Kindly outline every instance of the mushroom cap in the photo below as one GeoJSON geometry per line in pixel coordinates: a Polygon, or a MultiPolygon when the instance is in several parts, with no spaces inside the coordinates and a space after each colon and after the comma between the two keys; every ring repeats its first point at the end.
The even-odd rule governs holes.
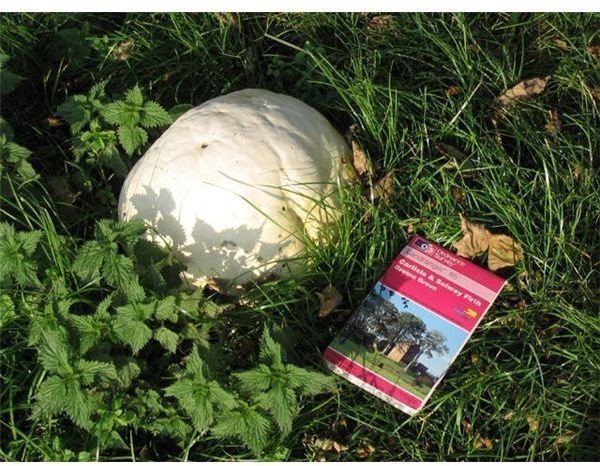
{"type": "Polygon", "coordinates": [[[284,260],[303,252],[303,235],[316,239],[321,226],[336,217],[333,197],[337,184],[344,179],[343,163],[349,158],[349,149],[343,138],[317,110],[292,97],[258,89],[246,89],[210,100],[184,114],[174,122],[135,165],[126,178],[119,198],[119,216],[123,219],[140,219],[151,227],[148,234],[150,239],[172,247],[180,256],[187,269],[187,277],[199,284],[213,277],[241,283],[285,270],[284,260]]]}

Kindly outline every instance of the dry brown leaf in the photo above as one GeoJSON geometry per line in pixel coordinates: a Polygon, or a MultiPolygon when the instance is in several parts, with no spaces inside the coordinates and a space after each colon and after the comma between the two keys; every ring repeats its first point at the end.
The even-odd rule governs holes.
{"type": "Polygon", "coordinates": [[[348,450],[348,447],[332,439],[325,438],[323,439],[317,439],[313,442],[312,446],[316,449],[325,452],[331,451],[332,452],[340,453],[344,451],[348,450]]]}
{"type": "Polygon", "coordinates": [[[554,38],[553,43],[556,47],[557,48],[563,52],[567,52],[569,49],[569,47],[566,41],[561,39],[555,39],[554,38]]]}
{"type": "Polygon", "coordinates": [[[371,18],[368,23],[368,28],[376,30],[386,30],[393,26],[393,15],[378,15],[371,18]]]}
{"type": "Polygon", "coordinates": [[[457,187],[452,187],[450,191],[451,196],[455,202],[460,203],[464,201],[466,197],[466,193],[461,189],[457,187]]]}
{"type": "Polygon", "coordinates": [[[473,365],[477,365],[480,359],[477,353],[472,353],[470,357],[471,361],[471,362],[473,365]]]}
{"type": "Polygon", "coordinates": [[[66,123],[63,120],[57,117],[49,116],[51,117],[47,117],[46,120],[49,126],[53,128],[62,126],[66,123]]]}
{"type": "Polygon", "coordinates": [[[466,220],[464,216],[460,213],[461,223],[461,229],[463,233],[463,238],[452,245],[457,250],[457,254],[463,257],[471,258],[486,252],[489,246],[490,233],[483,225],[472,223],[466,220]]]}
{"type": "Polygon", "coordinates": [[[598,60],[600,60],[600,45],[593,45],[587,47],[588,52],[598,60]]]}
{"type": "Polygon", "coordinates": [[[359,458],[364,459],[369,457],[377,450],[371,444],[367,443],[361,443],[361,445],[356,449],[356,453],[359,458]]]}
{"type": "Polygon", "coordinates": [[[119,61],[126,61],[131,57],[131,53],[134,43],[133,39],[130,38],[118,44],[114,52],[114,58],[119,61]]]}
{"type": "Polygon", "coordinates": [[[389,200],[393,194],[394,190],[394,175],[393,171],[389,171],[386,175],[376,182],[373,188],[373,200],[379,199],[385,202],[389,200]]]}
{"type": "Polygon", "coordinates": [[[476,449],[488,449],[486,450],[492,449],[493,445],[493,443],[491,439],[482,437],[479,433],[475,439],[473,443],[473,447],[476,449]]]}
{"type": "Polygon", "coordinates": [[[514,266],[518,262],[523,260],[523,250],[520,244],[514,241],[514,239],[506,235],[498,234],[490,234],[488,257],[488,267],[493,271],[506,267],[514,266]]]}
{"type": "Polygon", "coordinates": [[[450,85],[446,90],[446,96],[448,97],[452,97],[460,94],[461,93],[461,89],[459,86],[455,85],[450,85]]]}
{"type": "Polygon", "coordinates": [[[506,267],[513,266],[524,258],[523,250],[520,244],[514,241],[514,239],[507,235],[492,233],[482,225],[468,222],[461,213],[461,229],[463,233],[463,238],[453,244],[456,249],[457,254],[463,257],[471,258],[488,251],[488,268],[493,271],[506,267]]]}
{"type": "Polygon", "coordinates": [[[561,131],[561,121],[557,110],[552,109],[548,111],[549,115],[549,119],[545,127],[545,131],[548,133],[555,134],[561,131]]]}
{"type": "Polygon", "coordinates": [[[535,78],[524,80],[519,83],[508,90],[497,99],[497,101],[500,107],[506,107],[514,102],[518,100],[524,100],[536,95],[541,94],[545,89],[550,79],[550,75],[544,78],[535,78]]]}
{"type": "Polygon", "coordinates": [[[538,430],[539,426],[539,420],[531,416],[528,416],[527,419],[528,424],[531,432],[535,432],[538,430]]]}
{"type": "Polygon", "coordinates": [[[356,172],[360,177],[366,174],[370,176],[373,174],[373,167],[371,162],[368,156],[362,148],[358,141],[354,137],[351,141],[353,157],[353,165],[356,172]]]}
{"type": "Polygon", "coordinates": [[[343,300],[343,296],[336,288],[331,285],[329,285],[323,289],[322,292],[316,292],[320,302],[320,307],[318,317],[322,318],[326,317],[341,304],[343,300]]]}
{"type": "Polygon", "coordinates": [[[471,432],[472,428],[472,426],[470,422],[466,420],[462,420],[461,422],[461,426],[462,426],[465,433],[467,434],[471,432]]]}

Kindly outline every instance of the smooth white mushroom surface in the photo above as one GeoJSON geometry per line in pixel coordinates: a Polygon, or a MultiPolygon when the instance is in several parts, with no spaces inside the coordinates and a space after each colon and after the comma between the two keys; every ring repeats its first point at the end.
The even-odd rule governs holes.
{"type": "Polygon", "coordinates": [[[302,253],[304,236],[316,239],[320,228],[335,217],[334,193],[344,177],[344,161],[350,159],[350,150],[342,137],[317,110],[292,97],[258,89],[247,89],[212,99],[187,112],[175,121],[136,164],[126,178],[119,198],[119,217],[125,219],[141,219],[150,226],[149,237],[171,247],[179,254],[187,268],[187,276],[197,286],[212,278],[231,280],[241,283],[273,273],[278,274],[286,269],[284,260],[302,253]]]}

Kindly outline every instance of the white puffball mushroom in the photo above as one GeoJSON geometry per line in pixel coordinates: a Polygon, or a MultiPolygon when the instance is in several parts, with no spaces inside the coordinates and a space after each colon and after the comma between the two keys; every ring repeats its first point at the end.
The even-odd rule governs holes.
{"type": "Polygon", "coordinates": [[[148,238],[173,248],[187,267],[186,275],[193,285],[204,285],[211,277],[241,283],[284,271],[285,259],[293,258],[304,250],[303,237],[318,239],[319,230],[336,216],[334,194],[338,185],[344,178],[344,162],[350,158],[350,151],[343,138],[319,112],[293,97],[258,89],[246,89],[210,100],[184,114],[174,122],[135,165],[126,178],[119,198],[119,216],[123,219],[140,219],[150,226],[148,238]]]}

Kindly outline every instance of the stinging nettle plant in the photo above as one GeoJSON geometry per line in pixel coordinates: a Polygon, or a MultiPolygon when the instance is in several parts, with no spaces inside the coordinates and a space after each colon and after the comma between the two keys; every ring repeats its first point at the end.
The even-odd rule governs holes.
{"type": "Polygon", "coordinates": [[[73,152],[77,162],[82,160],[93,166],[105,166],[123,177],[127,172],[127,166],[120,153],[119,144],[129,157],[139,152],[148,141],[147,129],[168,126],[172,121],[171,115],[156,102],[145,100],[141,90],[138,85],[127,91],[123,99],[110,101],[106,93],[107,81],[93,85],[87,95],[73,95],[57,108],[57,112],[70,126],[73,139],[73,152]]]}
{"type": "Polygon", "coordinates": [[[7,312],[2,327],[26,316],[29,323],[27,343],[37,354],[38,375],[32,398],[31,422],[44,426],[43,435],[56,439],[60,432],[69,431],[69,437],[61,437],[63,457],[45,452],[41,459],[101,458],[104,454],[125,449],[137,438],[143,445],[147,438],[167,439],[183,451],[190,443],[217,438],[235,438],[258,458],[270,452],[272,435],[288,436],[304,398],[333,389],[333,377],[289,364],[282,346],[268,327],[263,329],[256,367],[237,373],[229,365],[232,354],[222,342],[231,331],[225,312],[227,305],[218,304],[203,296],[201,292],[182,292],[168,285],[168,280],[148,280],[147,275],[164,275],[174,261],[167,251],[159,251],[143,239],[145,228],[141,223],[101,220],[96,223],[94,237],[78,247],[48,230],[18,231],[9,224],[0,224],[0,309],[7,312]]]}

